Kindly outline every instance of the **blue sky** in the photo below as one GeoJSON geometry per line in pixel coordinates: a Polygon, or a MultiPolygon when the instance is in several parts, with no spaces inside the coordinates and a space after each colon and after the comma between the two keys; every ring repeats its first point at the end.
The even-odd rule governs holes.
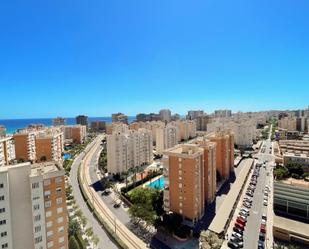
{"type": "Polygon", "coordinates": [[[52,117],[57,115],[70,116],[82,113],[92,116],[105,116],[117,111],[133,115],[139,112],[156,112],[161,108],[169,107],[173,112],[183,114],[189,109],[203,109],[210,112],[218,108],[229,108],[235,111],[250,111],[272,109],[303,108],[309,106],[309,1],[265,0],[256,1],[240,0],[187,0],[102,0],[82,1],[78,0],[28,1],[9,0],[0,2],[0,87],[1,99],[0,118],[17,118],[52,117]]]}

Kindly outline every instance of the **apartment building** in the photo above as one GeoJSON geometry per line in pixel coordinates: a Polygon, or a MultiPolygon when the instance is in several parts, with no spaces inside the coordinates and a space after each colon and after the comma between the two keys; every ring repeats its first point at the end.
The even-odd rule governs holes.
{"type": "Polygon", "coordinates": [[[211,121],[211,117],[207,115],[201,115],[203,116],[198,116],[196,119],[196,127],[197,131],[207,131],[207,126],[211,121]]]}
{"type": "Polygon", "coordinates": [[[0,138],[3,137],[7,136],[6,135],[6,130],[5,126],[1,125],[0,126],[0,138]]]}
{"type": "Polygon", "coordinates": [[[110,123],[106,124],[106,134],[110,135],[114,133],[120,133],[118,132],[122,133],[127,132],[129,130],[129,126],[126,124],[119,122],[115,122],[117,123],[110,123]]]}
{"type": "Polygon", "coordinates": [[[152,121],[150,122],[132,122],[129,126],[130,129],[133,130],[137,130],[141,128],[147,129],[151,131],[152,132],[152,136],[154,144],[156,144],[156,133],[158,128],[162,128],[165,127],[165,123],[161,121],[152,121]]]}
{"type": "Polygon", "coordinates": [[[5,165],[9,165],[15,158],[15,147],[14,142],[12,136],[7,136],[5,137],[0,137],[0,167],[5,165]]]}
{"type": "Polygon", "coordinates": [[[0,228],[1,233],[0,240],[0,248],[17,249],[68,249],[67,212],[65,198],[64,175],[64,170],[53,162],[42,164],[35,164],[25,163],[9,166],[0,167],[0,228]]]}
{"type": "Polygon", "coordinates": [[[177,127],[170,124],[168,124],[164,127],[157,128],[156,133],[156,150],[157,154],[162,155],[163,151],[167,149],[171,148],[178,144],[179,139],[178,138],[179,134],[178,129],[177,127]]]}
{"type": "Polygon", "coordinates": [[[160,119],[160,115],[155,113],[151,113],[147,114],[143,113],[140,113],[136,115],[136,121],[139,122],[155,121],[159,121],[160,119]]]}
{"type": "Polygon", "coordinates": [[[198,118],[199,117],[204,115],[204,111],[202,110],[192,110],[188,111],[186,118],[189,120],[194,120],[198,118]]]}
{"type": "Polygon", "coordinates": [[[62,126],[66,125],[66,119],[61,117],[57,117],[53,119],[53,126],[62,126]]]}
{"type": "Polygon", "coordinates": [[[27,129],[22,129],[13,135],[13,137],[15,145],[15,149],[16,159],[19,161],[24,161],[22,162],[30,161],[35,162],[36,158],[36,152],[35,139],[37,132],[38,131],[34,131],[27,129]]]}
{"type": "Polygon", "coordinates": [[[204,177],[204,150],[197,145],[187,144],[181,144],[164,151],[164,176],[165,180],[164,195],[164,209],[169,212],[169,211],[177,213],[183,216],[184,219],[194,224],[203,217],[205,208],[204,177]]]}
{"type": "Polygon", "coordinates": [[[216,169],[221,179],[217,179],[223,181],[227,180],[230,176],[231,172],[235,171],[234,170],[234,135],[233,133],[228,131],[223,131],[225,132],[217,132],[209,134],[205,137],[211,141],[216,143],[216,169]]]}
{"type": "Polygon", "coordinates": [[[85,140],[87,135],[87,127],[84,125],[72,125],[70,126],[65,126],[63,127],[64,135],[65,140],[70,141],[73,143],[80,144],[84,143],[85,140]]]}
{"type": "Polygon", "coordinates": [[[284,129],[288,130],[289,131],[296,131],[297,129],[297,119],[294,117],[285,117],[278,120],[278,127],[284,129]]]}
{"type": "Polygon", "coordinates": [[[232,115],[232,111],[230,110],[215,110],[214,115],[215,118],[222,118],[231,117],[232,115]]]}
{"type": "Polygon", "coordinates": [[[82,115],[80,115],[76,117],[76,123],[77,125],[86,126],[87,128],[88,124],[88,116],[82,115]]]}
{"type": "Polygon", "coordinates": [[[305,172],[309,172],[309,154],[291,153],[287,153],[283,154],[283,165],[285,166],[289,163],[296,163],[302,166],[302,167],[305,172]]]}
{"type": "Polygon", "coordinates": [[[128,116],[124,114],[119,112],[120,113],[116,113],[112,114],[112,120],[113,124],[114,122],[118,122],[126,124],[128,124],[128,116]]]}
{"type": "Polygon", "coordinates": [[[41,161],[54,161],[58,162],[62,161],[62,154],[64,151],[64,135],[61,129],[50,128],[43,131],[37,133],[35,138],[36,156],[36,161],[40,162],[41,161]]]}
{"type": "Polygon", "coordinates": [[[178,135],[179,141],[186,141],[188,140],[196,137],[196,124],[195,120],[180,120],[171,122],[171,124],[177,127],[179,132],[179,137],[178,135]]]}
{"type": "Polygon", "coordinates": [[[170,122],[171,120],[171,111],[168,109],[161,109],[159,112],[159,113],[161,120],[161,121],[166,122],[170,122]]]}
{"type": "Polygon", "coordinates": [[[95,121],[91,122],[91,129],[98,132],[102,132],[106,130],[106,122],[104,121],[95,121]]]}
{"type": "Polygon", "coordinates": [[[153,162],[153,144],[151,131],[142,128],[138,130],[130,130],[123,133],[121,132],[113,132],[113,134],[107,136],[107,166],[108,172],[115,174],[116,173],[120,173],[136,167],[141,166],[145,164],[149,164],[153,162]]]}

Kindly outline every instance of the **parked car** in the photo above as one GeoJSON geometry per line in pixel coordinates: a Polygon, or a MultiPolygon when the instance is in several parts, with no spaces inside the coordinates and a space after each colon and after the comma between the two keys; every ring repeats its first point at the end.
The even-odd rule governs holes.
{"type": "Polygon", "coordinates": [[[121,204],[120,203],[116,203],[112,206],[115,208],[120,208],[121,204]]]}
{"type": "Polygon", "coordinates": [[[265,234],[266,232],[266,225],[262,224],[261,224],[260,228],[260,232],[265,234]]]}
{"type": "Polygon", "coordinates": [[[236,244],[238,244],[239,248],[242,248],[243,246],[243,241],[241,241],[237,238],[232,236],[230,240],[232,242],[236,244]]]}
{"type": "Polygon", "coordinates": [[[235,222],[235,227],[240,228],[238,229],[244,230],[244,225],[237,222],[235,222]]]}
{"type": "Polygon", "coordinates": [[[268,204],[267,200],[264,200],[263,203],[264,206],[267,206],[268,204]]]}
{"type": "Polygon", "coordinates": [[[243,235],[243,230],[240,229],[234,226],[233,229],[233,231],[239,234],[243,235]]]}
{"type": "Polygon", "coordinates": [[[264,233],[260,233],[259,236],[259,240],[264,241],[265,241],[265,237],[266,237],[264,233]]]}
{"type": "Polygon", "coordinates": [[[236,220],[236,222],[237,222],[245,226],[247,221],[240,217],[239,216],[236,220]]]}
{"type": "Polygon", "coordinates": [[[258,249],[264,249],[265,247],[264,246],[264,242],[260,240],[258,242],[258,249]]]}
{"type": "Polygon", "coordinates": [[[243,235],[234,231],[233,233],[232,231],[232,236],[233,236],[237,238],[241,241],[243,241],[243,235]]]}
{"type": "Polygon", "coordinates": [[[231,241],[228,242],[228,247],[232,249],[236,249],[240,248],[239,245],[231,241]]]}

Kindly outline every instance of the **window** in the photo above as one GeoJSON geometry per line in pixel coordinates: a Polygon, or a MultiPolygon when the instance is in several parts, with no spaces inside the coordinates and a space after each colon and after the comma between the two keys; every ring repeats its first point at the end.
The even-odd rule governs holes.
{"type": "Polygon", "coordinates": [[[52,211],[47,211],[46,214],[46,218],[51,217],[52,213],[52,211]]]}
{"type": "Polygon", "coordinates": [[[51,241],[47,243],[47,247],[49,248],[53,247],[54,244],[53,241],[51,241]]]}
{"type": "Polygon", "coordinates": [[[6,244],[2,244],[2,249],[7,248],[8,248],[8,243],[4,243],[6,244]]]}
{"type": "Polygon", "coordinates": [[[53,231],[51,230],[52,231],[47,231],[47,237],[51,237],[53,235],[53,231]]]}
{"type": "Polygon", "coordinates": [[[6,224],[6,220],[0,220],[0,225],[5,225],[6,224]]]}
{"type": "Polygon", "coordinates": [[[57,214],[59,214],[63,212],[63,208],[61,207],[59,208],[57,208],[57,214]]]}
{"type": "Polygon", "coordinates": [[[46,201],[45,204],[45,208],[47,208],[51,207],[51,201],[46,201]]]}
{"type": "Polygon", "coordinates": [[[56,184],[58,184],[62,182],[62,177],[57,177],[55,180],[56,184]]]}
{"type": "Polygon", "coordinates": [[[61,194],[62,190],[61,187],[57,187],[59,188],[56,188],[56,194],[61,194]]]}
{"type": "Polygon", "coordinates": [[[32,189],[36,189],[39,188],[39,182],[34,182],[36,183],[32,183],[32,189]]]}
{"type": "Polygon", "coordinates": [[[57,222],[58,224],[63,222],[63,217],[59,217],[57,220],[57,222]]]}
{"type": "Polygon", "coordinates": [[[41,219],[41,215],[39,214],[40,215],[36,215],[34,218],[35,223],[36,221],[40,221],[41,219]]]}
{"type": "Polygon", "coordinates": [[[42,242],[42,236],[38,236],[40,237],[36,237],[35,240],[35,244],[37,244],[41,242],[42,242]]]}
{"type": "Polygon", "coordinates": [[[61,233],[64,231],[64,227],[62,226],[58,228],[58,232],[61,233]]]}
{"type": "Polygon", "coordinates": [[[6,232],[1,232],[1,237],[6,237],[7,236],[7,232],[5,231],[6,232]]]}
{"type": "Polygon", "coordinates": [[[41,226],[36,226],[34,230],[35,230],[35,233],[37,233],[41,231],[41,226]]]}
{"type": "Polygon", "coordinates": [[[33,206],[34,210],[39,210],[40,209],[40,205],[38,204],[36,204],[33,206]]]}
{"type": "Polygon", "coordinates": [[[0,208],[0,213],[4,213],[5,212],[5,208],[0,208]]]}
{"type": "Polygon", "coordinates": [[[4,188],[4,184],[2,183],[0,183],[0,187],[1,189],[4,188]]]}
{"type": "Polygon", "coordinates": [[[38,196],[34,196],[33,199],[33,201],[40,199],[40,197],[38,196]]]}
{"type": "Polygon", "coordinates": [[[60,242],[58,243],[63,243],[64,241],[64,237],[62,237],[64,236],[60,237],[58,241],[60,242]]]}
{"type": "Polygon", "coordinates": [[[3,201],[5,199],[4,196],[0,196],[0,201],[3,201]]]}
{"type": "Polygon", "coordinates": [[[52,226],[53,222],[51,221],[50,221],[46,223],[46,227],[48,228],[52,226]]]}
{"type": "Polygon", "coordinates": [[[57,197],[56,202],[58,205],[62,203],[62,198],[58,198],[57,197]]]}
{"type": "Polygon", "coordinates": [[[44,196],[49,198],[49,197],[51,193],[51,192],[52,191],[48,190],[44,192],[44,196]]]}
{"type": "Polygon", "coordinates": [[[45,180],[44,181],[44,186],[47,186],[51,184],[51,180],[49,179],[45,180]]]}

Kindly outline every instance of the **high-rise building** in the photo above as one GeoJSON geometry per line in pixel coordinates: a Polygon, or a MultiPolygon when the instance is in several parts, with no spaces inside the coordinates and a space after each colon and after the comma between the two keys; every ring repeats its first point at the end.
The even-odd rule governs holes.
{"type": "Polygon", "coordinates": [[[204,111],[202,110],[190,110],[189,112],[188,110],[187,119],[190,120],[194,120],[198,118],[199,117],[204,115],[204,111]]]}
{"type": "Polygon", "coordinates": [[[0,138],[3,137],[7,136],[6,135],[6,130],[5,126],[1,125],[0,126],[0,138]]]}
{"type": "Polygon", "coordinates": [[[164,194],[164,209],[169,212],[169,211],[177,213],[183,216],[187,220],[192,222],[193,224],[203,217],[205,208],[204,163],[204,150],[197,145],[187,144],[181,144],[164,151],[164,175],[165,179],[164,194]]]}
{"type": "Polygon", "coordinates": [[[120,122],[126,124],[128,124],[128,116],[124,114],[119,112],[120,113],[116,113],[112,114],[112,122],[120,122]]]}
{"type": "Polygon", "coordinates": [[[56,126],[61,126],[66,125],[66,119],[61,117],[57,117],[53,119],[53,125],[56,126]]]}
{"type": "Polygon", "coordinates": [[[0,167],[5,165],[9,165],[15,158],[15,149],[14,142],[11,135],[6,137],[0,137],[0,167]]]}
{"type": "Polygon", "coordinates": [[[160,119],[160,118],[159,114],[152,113],[148,114],[140,113],[141,114],[137,114],[136,117],[136,121],[139,122],[155,121],[161,120],[160,119]]]}
{"type": "Polygon", "coordinates": [[[43,164],[34,164],[26,163],[9,166],[0,167],[1,215],[1,231],[0,244],[2,248],[15,249],[68,249],[68,225],[66,201],[64,181],[64,170],[54,163],[51,162],[43,164]]]}
{"type": "MultiPolygon", "coordinates": [[[[126,124],[119,122],[115,123],[110,123],[106,124],[106,132],[109,136],[110,135],[114,133],[123,133],[128,131],[129,130],[129,126],[126,124]]],[[[141,126],[140,128],[142,128],[141,126]]]]}
{"type": "Polygon", "coordinates": [[[211,121],[211,120],[210,116],[206,115],[201,115],[196,118],[196,127],[197,131],[207,131],[207,126],[211,121]]]}
{"type": "Polygon", "coordinates": [[[84,143],[85,140],[87,135],[87,127],[83,125],[73,125],[69,126],[64,126],[64,134],[65,140],[70,141],[73,143],[80,144],[84,143]]]}
{"type": "Polygon", "coordinates": [[[171,148],[178,144],[178,135],[179,137],[178,129],[177,127],[170,124],[168,124],[164,127],[157,128],[156,133],[156,152],[161,155],[162,155],[163,151],[167,149],[171,148]]]}
{"type": "Polygon", "coordinates": [[[132,130],[125,132],[113,132],[113,134],[107,136],[107,166],[108,172],[115,174],[116,173],[120,173],[136,167],[151,163],[153,162],[153,144],[151,131],[142,128],[136,131],[132,130]]]}
{"type": "Polygon", "coordinates": [[[297,119],[294,117],[285,117],[278,120],[278,127],[283,129],[287,129],[289,131],[296,131],[297,129],[297,119]]]}
{"type": "Polygon", "coordinates": [[[232,115],[232,111],[230,110],[215,110],[214,115],[215,118],[220,118],[231,117],[232,115]]]}
{"type": "Polygon", "coordinates": [[[15,149],[16,159],[23,162],[30,161],[35,162],[36,158],[36,153],[35,138],[37,133],[38,132],[25,129],[24,130],[20,130],[16,133],[13,136],[14,141],[15,145],[15,149]]]}
{"type": "Polygon", "coordinates": [[[216,169],[221,179],[217,179],[222,181],[227,180],[230,176],[231,172],[235,171],[234,170],[234,134],[230,132],[226,131],[222,132],[218,132],[212,133],[205,137],[211,141],[216,143],[216,169]]]}
{"type": "Polygon", "coordinates": [[[101,132],[106,130],[106,122],[104,121],[95,121],[91,122],[91,129],[95,131],[101,132]]]}
{"type": "Polygon", "coordinates": [[[76,117],[76,124],[79,125],[86,126],[87,128],[88,124],[88,116],[82,115],[80,115],[76,117]]]}
{"type": "Polygon", "coordinates": [[[170,122],[171,120],[171,111],[168,109],[163,109],[159,111],[159,116],[160,114],[161,121],[166,122],[170,122]]]}
{"type": "Polygon", "coordinates": [[[175,122],[171,122],[171,124],[177,126],[179,132],[179,136],[178,137],[179,141],[186,141],[188,140],[196,137],[196,124],[195,120],[179,120],[175,122]]]}

